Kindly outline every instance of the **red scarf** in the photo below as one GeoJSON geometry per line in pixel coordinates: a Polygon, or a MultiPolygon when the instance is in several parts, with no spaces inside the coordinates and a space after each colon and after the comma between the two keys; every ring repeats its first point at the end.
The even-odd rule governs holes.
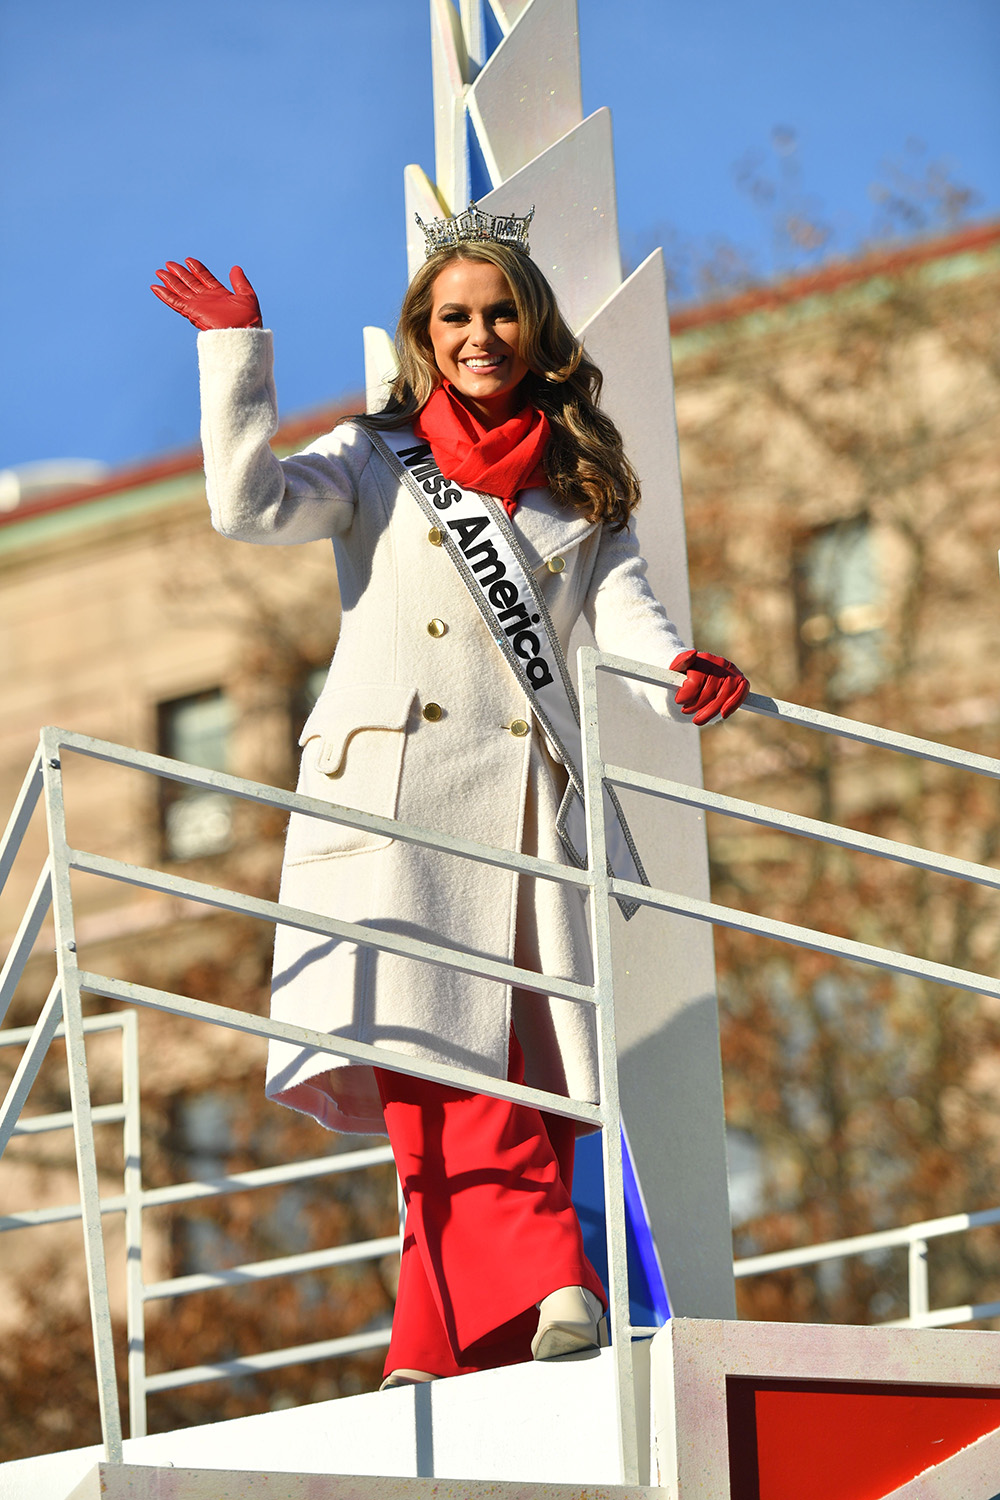
{"type": "Polygon", "coordinates": [[[431,445],[433,456],[444,476],[462,485],[500,498],[509,516],[513,515],[521,490],[547,484],[542,458],[551,432],[546,414],[527,404],[514,417],[492,429],[486,429],[454,393],[448,381],[437,387],[413,422],[414,433],[431,445]]]}

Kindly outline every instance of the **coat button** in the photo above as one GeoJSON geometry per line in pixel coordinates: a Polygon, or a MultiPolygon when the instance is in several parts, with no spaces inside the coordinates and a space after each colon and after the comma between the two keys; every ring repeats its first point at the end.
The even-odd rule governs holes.
{"type": "Polygon", "coordinates": [[[442,637],[446,634],[448,627],[446,623],[440,619],[436,618],[430,621],[427,625],[427,631],[432,637],[437,639],[442,637]]]}
{"type": "Polygon", "coordinates": [[[515,737],[524,737],[529,734],[529,726],[527,722],[522,719],[514,719],[508,727],[511,734],[515,737]]]}
{"type": "Polygon", "coordinates": [[[431,545],[440,547],[443,543],[443,533],[441,529],[435,526],[430,529],[428,533],[428,540],[431,545]]]}
{"type": "Polygon", "coordinates": [[[565,567],[565,560],[562,556],[556,555],[549,559],[546,565],[549,571],[554,574],[561,573],[565,567]]]}
{"type": "Polygon", "coordinates": [[[422,709],[422,716],[424,720],[431,722],[435,722],[441,719],[443,711],[440,705],[434,702],[428,702],[422,709]]]}

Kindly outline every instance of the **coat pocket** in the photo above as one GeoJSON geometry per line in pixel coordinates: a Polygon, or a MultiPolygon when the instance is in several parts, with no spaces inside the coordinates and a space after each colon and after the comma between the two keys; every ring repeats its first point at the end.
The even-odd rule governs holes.
{"type": "MultiPolygon", "coordinates": [[[[303,749],[297,791],[320,800],[387,817],[395,816],[406,731],[415,695],[414,688],[381,684],[331,689],[320,696],[298,740],[303,749]]],[[[291,814],[285,849],[285,864],[352,854],[386,847],[392,839],[302,814],[291,814]]]]}

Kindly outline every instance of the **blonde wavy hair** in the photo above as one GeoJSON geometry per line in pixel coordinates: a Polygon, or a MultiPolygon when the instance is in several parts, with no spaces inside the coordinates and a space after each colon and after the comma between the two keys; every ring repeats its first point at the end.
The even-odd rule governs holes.
{"type": "Polygon", "coordinates": [[[495,243],[477,243],[444,248],[431,255],[413,278],[404,299],[395,336],[399,370],[383,411],[362,419],[374,428],[400,427],[421,410],[442,379],[435,362],[429,331],[435,278],[451,261],[485,261],[499,268],[507,280],[517,311],[520,335],[518,352],[529,370],[522,383],[526,401],[544,411],[552,432],[544,460],[550,490],[558,500],[581,511],[589,520],[609,523],[613,530],[625,529],[641,495],[638,478],[624,451],[621,433],[599,406],[603,377],[597,366],[589,360],[560,313],[554,293],[538,267],[524,253],[495,243]]]}

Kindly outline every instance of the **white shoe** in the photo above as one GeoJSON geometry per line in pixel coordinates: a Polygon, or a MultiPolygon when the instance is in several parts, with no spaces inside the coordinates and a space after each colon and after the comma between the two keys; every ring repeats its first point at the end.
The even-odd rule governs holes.
{"type": "Polygon", "coordinates": [[[539,1304],[539,1325],[531,1345],[534,1360],[551,1360],[565,1355],[606,1347],[609,1341],[603,1307],[596,1295],[581,1286],[562,1288],[548,1295],[539,1304]]]}
{"type": "Polygon", "coordinates": [[[441,1378],[436,1375],[413,1369],[401,1368],[391,1372],[383,1381],[379,1388],[380,1391],[405,1386],[429,1382],[441,1378]]]}

